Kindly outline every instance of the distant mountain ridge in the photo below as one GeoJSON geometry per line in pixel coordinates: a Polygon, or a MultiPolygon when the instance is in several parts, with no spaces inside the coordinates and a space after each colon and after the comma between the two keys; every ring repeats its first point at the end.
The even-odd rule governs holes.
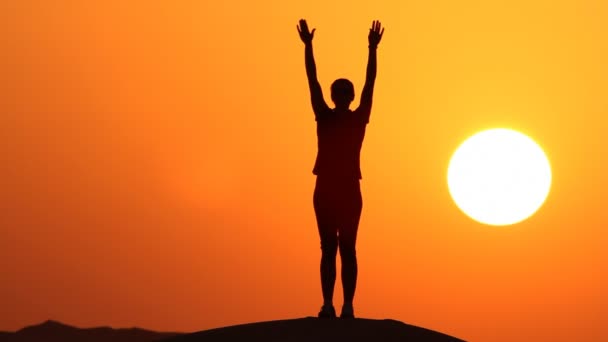
{"type": "Polygon", "coordinates": [[[165,332],[158,332],[137,328],[124,328],[116,329],[109,327],[79,328],[61,323],[53,320],[49,320],[39,324],[25,327],[15,332],[0,332],[0,342],[106,342],[150,342],[177,336],[181,333],[165,332]]]}

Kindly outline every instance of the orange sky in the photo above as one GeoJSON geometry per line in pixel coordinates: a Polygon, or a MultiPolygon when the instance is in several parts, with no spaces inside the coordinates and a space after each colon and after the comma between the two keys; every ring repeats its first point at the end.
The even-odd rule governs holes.
{"type": "Polygon", "coordinates": [[[295,27],[301,16],[317,29],[314,40],[318,74],[328,101],[330,83],[341,76],[353,80],[358,96],[365,74],[368,29],[373,19],[380,19],[387,29],[379,49],[374,106],[362,152],[364,206],[358,241],[360,273],[355,306],[360,317],[391,318],[475,341],[607,340],[608,295],[607,200],[608,150],[603,140],[608,129],[608,47],[608,2],[601,0],[555,1],[352,1],[135,1],[24,1],[2,3],[0,116],[0,330],[13,330],[51,318],[79,326],[137,326],[159,330],[193,331],[248,322],[315,315],[321,303],[318,264],[320,253],[312,202],[316,135],[304,69],[303,48],[295,27]],[[497,228],[476,224],[460,212],[449,197],[445,176],[450,155],[466,136],[489,127],[509,127],[527,133],[545,148],[553,168],[553,187],[545,204],[535,216],[515,226],[497,228]]]}

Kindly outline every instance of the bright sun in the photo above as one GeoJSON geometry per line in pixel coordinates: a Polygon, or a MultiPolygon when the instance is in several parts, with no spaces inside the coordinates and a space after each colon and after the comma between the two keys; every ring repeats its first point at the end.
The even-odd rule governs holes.
{"type": "Polygon", "coordinates": [[[550,190],[552,174],[549,162],[541,147],[526,135],[513,130],[499,128],[480,132],[467,139],[457,148],[450,161],[447,178],[450,194],[457,205],[466,215],[479,222],[490,225],[510,225],[524,220],[534,214],[544,202],[550,190]]]}

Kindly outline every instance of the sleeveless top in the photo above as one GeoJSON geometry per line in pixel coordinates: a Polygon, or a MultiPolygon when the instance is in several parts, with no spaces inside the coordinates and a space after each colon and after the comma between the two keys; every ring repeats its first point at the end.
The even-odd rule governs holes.
{"type": "Polygon", "coordinates": [[[359,109],[353,111],[349,110],[343,111],[338,111],[330,109],[321,113],[315,113],[317,125],[318,149],[315,165],[313,169],[313,175],[339,178],[362,179],[360,167],[360,152],[365,134],[366,126],[369,120],[369,114],[359,109]]]}

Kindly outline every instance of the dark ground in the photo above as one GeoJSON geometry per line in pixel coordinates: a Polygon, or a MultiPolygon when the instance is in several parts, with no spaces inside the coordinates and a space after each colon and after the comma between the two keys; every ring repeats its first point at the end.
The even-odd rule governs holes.
{"type": "Polygon", "coordinates": [[[171,342],[208,342],[231,341],[282,341],[296,342],[313,341],[318,342],[329,341],[333,342],[344,341],[352,342],[365,341],[381,342],[400,341],[423,341],[454,342],[462,340],[434,331],[388,319],[383,320],[369,319],[321,319],[308,317],[304,318],[252,323],[202,331],[188,334],[156,332],[137,328],[121,329],[115,329],[108,327],[86,328],[78,328],[53,321],[48,321],[38,325],[26,327],[15,332],[0,332],[0,342],[150,342],[154,341],[171,342]]]}

